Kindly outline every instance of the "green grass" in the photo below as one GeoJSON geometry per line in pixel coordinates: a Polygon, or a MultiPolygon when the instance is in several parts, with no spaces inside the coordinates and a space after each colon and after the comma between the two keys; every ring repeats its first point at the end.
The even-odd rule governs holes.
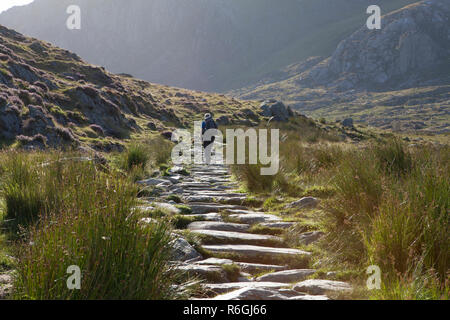
{"type": "Polygon", "coordinates": [[[180,297],[172,285],[179,280],[169,263],[170,253],[171,230],[165,221],[143,228],[139,223],[140,214],[131,215],[132,208],[136,205],[137,187],[119,172],[99,170],[93,162],[62,160],[66,155],[56,153],[52,155],[38,153],[26,154],[14,152],[3,152],[1,165],[4,178],[2,185],[3,195],[7,197],[5,201],[6,219],[14,217],[21,236],[15,240],[17,248],[15,255],[18,259],[16,264],[17,278],[15,282],[14,298],[41,299],[171,299],[180,297]],[[81,290],[68,290],[66,284],[67,275],[66,270],[71,265],[78,265],[82,272],[81,290]],[[21,189],[9,187],[16,184],[21,185],[21,189]],[[23,189],[31,190],[24,194],[23,189]]]}
{"type": "MultiPolygon", "coordinates": [[[[387,299],[440,299],[448,297],[449,240],[448,236],[450,180],[449,168],[450,152],[448,145],[435,145],[424,142],[417,147],[411,146],[395,135],[376,136],[374,140],[371,133],[364,133],[366,139],[355,146],[322,137],[313,142],[305,135],[285,127],[282,131],[283,141],[280,146],[281,170],[277,177],[268,178],[259,175],[258,168],[243,167],[233,172],[247,189],[253,189],[254,195],[264,199],[264,211],[282,215],[285,221],[297,220],[296,226],[282,233],[286,244],[315,253],[313,259],[319,268],[347,271],[349,275],[347,281],[358,283],[358,291],[364,298],[387,299]],[[364,270],[371,265],[377,265],[382,269],[382,290],[369,291],[362,288],[367,276],[358,270],[364,270]],[[284,210],[285,204],[304,196],[314,196],[321,200],[320,208],[313,210],[284,210]],[[325,231],[325,236],[318,242],[306,247],[298,244],[298,237],[301,233],[315,230],[325,231]]],[[[266,232],[254,225],[255,232],[266,232]]]]}

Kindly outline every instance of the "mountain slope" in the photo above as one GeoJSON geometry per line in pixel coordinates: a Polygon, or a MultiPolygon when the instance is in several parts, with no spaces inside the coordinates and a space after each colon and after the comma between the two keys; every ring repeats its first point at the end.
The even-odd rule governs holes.
{"type": "Polygon", "coordinates": [[[264,75],[287,65],[314,55],[330,55],[337,44],[365,23],[367,6],[374,4],[380,4],[385,13],[415,1],[411,0],[247,0],[135,0],[131,2],[119,0],[35,0],[31,5],[14,8],[0,15],[0,23],[28,35],[48,41],[78,54],[89,62],[106,67],[113,72],[126,72],[145,80],[188,88],[212,91],[224,91],[257,81],[264,75]],[[81,30],[69,30],[64,26],[67,18],[66,8],[73,3],[81,7],[82,25],[81,30]]]}
{"type": "Polygon", "coordinates": [[[11,144],[18,140],[22,145],[35,147],[86,146],[99,150],[109,151],[121,148],[120,141],[145,130],[156,132],[162,132],[173,127],[188,127],[193,125],[194,119],[201,119],[204,112],[213,112],[217,116],[227,116],[228,122],[251,124],[247,114],[257,107],[255,102],[242,102],[221,95],[190,91],[153,84],[124,75],[115,75],[108,72],[103,68],[87,64],[76,55],[68,51],[54,47],[47,43],[26,37],[0,25],[0,144],[11,144]]]}
{"type": "Polygon", "coordinates": [[[339,117],[352,116],[367,123],[385,128],[402,128],[408,130],[426,130],[434,132],[449,132],[450,79],[450,2],[443,0],[431,0],[410,5],[383,17],[381,30],[368,30],[365,26],[341,42],[331,57],[327,58],[315,57],[281,70],[275,77],[265,79],[257,85],[234,91],[234,95],[243,98],[260,99],[273,96],[286,100],[299,110],[318,116],[339,117]]]}

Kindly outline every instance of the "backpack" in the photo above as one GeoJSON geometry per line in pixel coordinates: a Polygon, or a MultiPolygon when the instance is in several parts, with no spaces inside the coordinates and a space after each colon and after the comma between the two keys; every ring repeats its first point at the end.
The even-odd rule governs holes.
{"type": "Polygon", "coordinates": [[[215,121],[211,118],[211,119],[206,120],[202,129],[202,134],[204,134],[207,130],[214,129],[218,129],[218,127],[215,121]]]}

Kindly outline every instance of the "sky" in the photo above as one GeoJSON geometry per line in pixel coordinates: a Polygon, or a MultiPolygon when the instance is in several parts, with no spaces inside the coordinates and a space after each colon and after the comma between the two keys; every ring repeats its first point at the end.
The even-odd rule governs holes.
{"type": "Polygon", "coordinates": [[[30,3],[34,1],[32,0],[0,0],[0,12],[2,12],[14,6],[19,5],[25,5],[30,3]]]}

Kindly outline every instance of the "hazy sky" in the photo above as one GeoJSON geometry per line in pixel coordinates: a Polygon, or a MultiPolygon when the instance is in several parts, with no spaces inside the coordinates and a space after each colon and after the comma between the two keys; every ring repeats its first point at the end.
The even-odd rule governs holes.
{"type": "Polygon", "coordinates": [[[24,5],[33,2],[33,0],[0,0],[0,12],[4,11],[14,6],[19,5],[24,5]]]}

